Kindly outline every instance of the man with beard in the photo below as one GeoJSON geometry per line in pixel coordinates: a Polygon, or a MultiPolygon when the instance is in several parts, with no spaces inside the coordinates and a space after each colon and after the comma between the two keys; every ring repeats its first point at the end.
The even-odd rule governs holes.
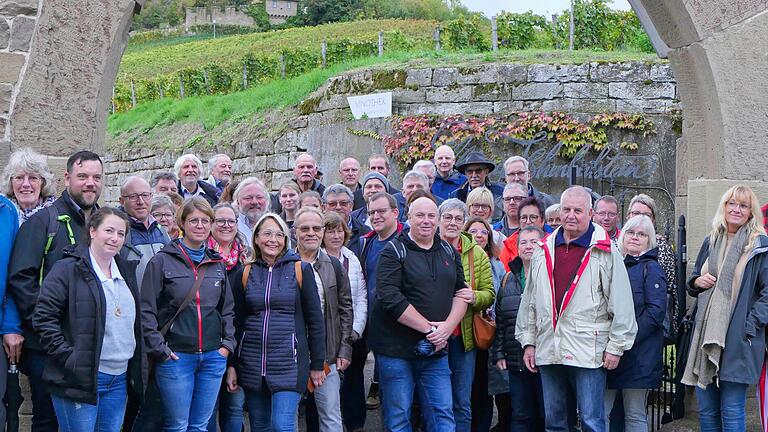
{"type": "Polygon", "coordinates": [[[247,245],[251,246],[253,238],[253,230],[257,221],[265,212],[269,211],[270,199],[263,182],[255,177],[248,177],[241,181],[233,194],[233,200],[237,205],[240,212],[238,219],[238,231],[244,236],[247,245]]]}
{"type": "Polygon", "coordinates": [[[504,215],[502,198],[504,189],[501,185],[491,182],[489,175],[495,168],[495,164],[486,158],[481,152],[473,151],[468,154],[462,163],[455,167],[458,171],[466,176],[467,180],[464,184],[450,194],[450,198],[457,198],[464,202],[471,191],[476,188],[485,187],[491,191],[494,197],[494,210],[492,219],[497,220],[504,215]]]}
{"type": "Polygon", "coordinates": [[[185,154],[178,158],[174,165],[174,171],[179,179],[178,186],[178,192],[185,200],[194,196],[202,196],[212,207],[216,205],[218,201],[217,188],[213,186],[201,179],[202,171],[202,163],[200,159],[193,154],[185,154]]]}
{"type": "Polygon", "coordinates": [[[15,303],[21,316],[24,341],[21,371],[29,377],[33,408],[32,431],[57,432],[58,426],[50,395],[42,378],[46,355],[32,326],[32,315],[36,304],[41,283],[55,262],[63,258],[63,248],[83,241],[86,237],[86,220],[98,206],[97,202],[102,191],[103,165],[99,155],[89,151],[79,151],[68,159],[64,176],[65,191],[52,205],[37,212],[21,226],[17,238],[23,240],[15,242],[9,266],[7,294],[15,303]]]}
{"type": "Polygon", "coordinates": [[[228,183],[231,181],[232,173],[232,160],[227,154],[217,154],[208,161],[208,167],[210,174],[206,181],[208,183],[216,188],[217,192],[217,196],[219,196],[228,183]]]}

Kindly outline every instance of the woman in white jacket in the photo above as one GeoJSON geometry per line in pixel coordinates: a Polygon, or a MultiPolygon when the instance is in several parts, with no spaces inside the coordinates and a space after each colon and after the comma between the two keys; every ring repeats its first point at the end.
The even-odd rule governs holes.
{"type": "Polygon", "coordinates": [[[353,307],[353,342],[360,338],[366,326],[367,314],[367,294],[366,283],[359,260],[352,251],[345,246],[351,235],[350,229],[340,216],[334,212],[326,212],[324,216],[324,223],[325,229],[323,241],[324,250],[328,255],[338,259],[347,271],[350,284],[353,307]]]}

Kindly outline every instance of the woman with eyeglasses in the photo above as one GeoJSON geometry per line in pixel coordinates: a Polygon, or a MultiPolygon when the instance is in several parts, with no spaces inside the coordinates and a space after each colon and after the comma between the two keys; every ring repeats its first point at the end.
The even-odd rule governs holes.
{"type": "Polygon", "coordinates": [[[16,206],[19,217],[19,226],[40,209],[50,206],[55,200],[56,187],[53,176],[48,167],[46,157],[29,148],[23,148],[12,153],[7,164],[4,169],[2,180],[0,184],[0,193],[4,194],[16,206]]]}
{"type": "Polygon", "coordinates": [[[712,223],[712,230],[701,246],[693,273],[688,281],[687,292],[696,298],[696,313],[694,331],[682,381],[686,385],[695,386],[701,430],[722,431],[746,431],[745,405],[748,386],[759,382],[766,349],[765,330],[768,320],[768,238],[763,227],[759,202],[751,187],[741,184],[732,187],[722,196],[712,223]]]}
{"type": "Polygon", "coordinates": [[[171,242],[150,260],[145,272],[142,284],[142,314],[145,343],[149,356],[155,360],[154,377],[164,408],[164,431],[206,431],[215,405],[227,363],[227,357],[235,350],[233,300],[227,276],[227,265],[221,255],[207,245],[215,214],[208,201],[199,197],[192,197],[186,201],[177,213],[177,222],[184,232],[182,238],[171,242]]]}
{"type": "MultiPolygon", "coordinates": [[[[230,204],[226,203],[219,203],[214,208],[214,218],[210,236],[207,242],[207,247],[220,254],[226,265],[230,287],[237,285],[237,278],[242,270],[242,266],[249,256],[249,248],[237,228],[238,211],[230,204]]],[[[226,374],[219,392],[217,403],[208,425],[208,432],[217,432],[217,416],[220,432],[240,432],[243,426],[243,416],[244,394],[241,388],[228,389],[226,385],[226,374]]],[[[228,371],[234,372],[234,363],[229,361],[228,371]]]]}
{"type": "MultiPolygon", "coordinates": [[[[494,197],[490,189],[484,187],[480,187],[472,190],[467,196],[466,204],[468,212],[468,216],[479,217],[491,224],[494,210],[494,197]]],[[[499,231],[493,231],[494,240],[495,244],[501,244],[506,237],[499,231]]]]}
{"type": "Polygon", "coordinates": [[[612,419],[623,423],[625,432],[648,432],[646,409],[648,391],[660,387],[662,377],[664,336],[662,331],[666,308],[667,284],[662,270],[657,260],[658,254],[655,231],[651,219],[643,214],[629,219],[625,224],[618,238],[619,248],[623,255],[631,285],[638,330],[633,347],[624,353],[616,369],[608,371],[605,399],[606,429],[610,429],[611,414],[617,395],[621,392],[623,403],[623,417],[614,415],[612,419]]]}
{"type": "MultiPolygon", "coordinates": [[[[456,198],[445,200],[439,208],[439,230],[440,238],[453,246],[461,257],[466,287],[456,292],[456,297],[464,300],[469,306],[459,325],[454,329],[448,339],[448,353],[453,395],[453,409],[456,426],[456,431],[471,431],[473,420],[471,402],[472,387],[477,350],[475,344],[473,326],[473,314],[485,310],[492,305],[495,297],[492,274],[488,257],[482,248],[476,244],[474,238],[462,231],[467,215],[467,206],[456,198]]],[[[474,193],[478,188],[469,193],[474,193]]]]}
{"type": "Polygon", "coordinates": [[[158,224],[164,228],[172,241],[180,238],[181,232],[175,221],[176,207],[168,196],[158,194],[153,197],[150,209],[150,214],[157,220],[158,224]]]}
{"type": "MultiPolygon", "coordinates": [[[[494,398],[498,412],[498,422],[494,429],[506,431],[510,430],[510,410],[509,383],[507,374],[502,372],[489,362],[489,351],[477,349],[474,378],[472,392],[473,430],[482,431],[490,431],[492,422],[494,398]]],[[[485,251],[489,258],[493,280],[494,291],[498,294],[500,285],[506,271],[503,265],[496,255],[496,248],[493,242],[492,229],[486,220],[478,217],[470,217],[464,225],[464,231],[471,235],[477,245],[485,251]]],[[[489,317],[494,318],[495,314],[495,302],[487,310],[489,317]]]]}
{"type": "Polygon", "coordinates": [[[307,389],[309,381],[316,388],[324,383],[325,339],[325,325],[313,269],[311,264],[301,262],[301,257],[290,249],[289,230],[284,221],[275,213],[265,213],[256,223],[252,242],[253,254],[233,288],[236,312],[237,355],[235,361],[235,374],[231,369],[227,375],[227,387],[231,390],[240,387],[244,389],[251,431],[296,431],[296,413],[301,396],[307,389]]]}

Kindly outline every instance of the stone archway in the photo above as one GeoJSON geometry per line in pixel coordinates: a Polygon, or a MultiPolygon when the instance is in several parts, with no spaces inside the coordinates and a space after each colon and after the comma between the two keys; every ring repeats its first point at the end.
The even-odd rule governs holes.
{"type": "Polygon", "coordinates": [[[7,160],[8,152],[28,145],[52,157],[64,157],[78,149],[89,148],[101,153],[104,149],[105,128],[112,88],[127,40],[133,14],[139,11],[145,0],[0,0],[0,161],[7,160]]]}

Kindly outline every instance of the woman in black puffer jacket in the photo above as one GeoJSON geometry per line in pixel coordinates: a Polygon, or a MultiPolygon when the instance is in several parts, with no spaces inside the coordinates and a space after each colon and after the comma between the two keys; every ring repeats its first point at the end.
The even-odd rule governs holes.
{"type": "Polygon", "coordinates": [[[227,385],[230,390],[239,386],[244,388],[252,431],[294,431],[296,414],[301,395],[307,388],[309,379],[315,387],[322,385],[325,378],[324,368],[325,354],[325,326],[313,270],[310,264],[301,262],[299,255],[290,250],[289,229],[276,213],[266,213],[256,222],[252,243],[254,258],[244,269],[245,274],[237,280],[246,279],[245,286],[233,286],[236,309],[236,324],[238,344],[235,374],[231,369],[227,375],[227,385]]]}
{"type": "Polygon", "coordinates": [[[56,262],[42,284],[32,321],[47,355],[43,378],[48,383],[61,431],[90,430],[120,432],[122,425],[128,392],[133,391],[140,399],[143,395],[145,362],[142,351],[141,318],[138,309],[138,286],[136,282],[136,261],[124,261],[117,255],[124,242],[128,229],[128,219],[121,211],[109,208],[101,208],[91,215],[88,225],[90,246],[70,246],[64,250],[64,258],[56,262]]]}
{"type": "Polygon", "coordinates": [[[229,354],[235,352],[233,300],[227,277],[226,265],[220,255],[206,246],[215,214],[207,201],[197,196],[186,201],[177,213],[177,221],[184,233],[183,238],[169,243],[149,261],[142,283],[142,315],[145,341],[149,355],[156,360],[155,380],[164,405],[164,431],[205,431],[214,408],[229,354]]]}
{"type": "Polygon", "coordinates": [[[511,409],[511,430],[529,432],[544,430],[544,412],[540,376],[527,370],[523,361],[523,349],[515,338],[515,326],[522,296],[525,286],[531,257],[539,249],[538,242],[546,234],[537,227],[527,227],[521,230],[518,239],[519,256],[510,263],[510,271],[504,278],[496,300],[496,322],[497,328],[494,342],[490,352],[492,359],[501,370],[507,369],[509,374],[511,409]]]}

